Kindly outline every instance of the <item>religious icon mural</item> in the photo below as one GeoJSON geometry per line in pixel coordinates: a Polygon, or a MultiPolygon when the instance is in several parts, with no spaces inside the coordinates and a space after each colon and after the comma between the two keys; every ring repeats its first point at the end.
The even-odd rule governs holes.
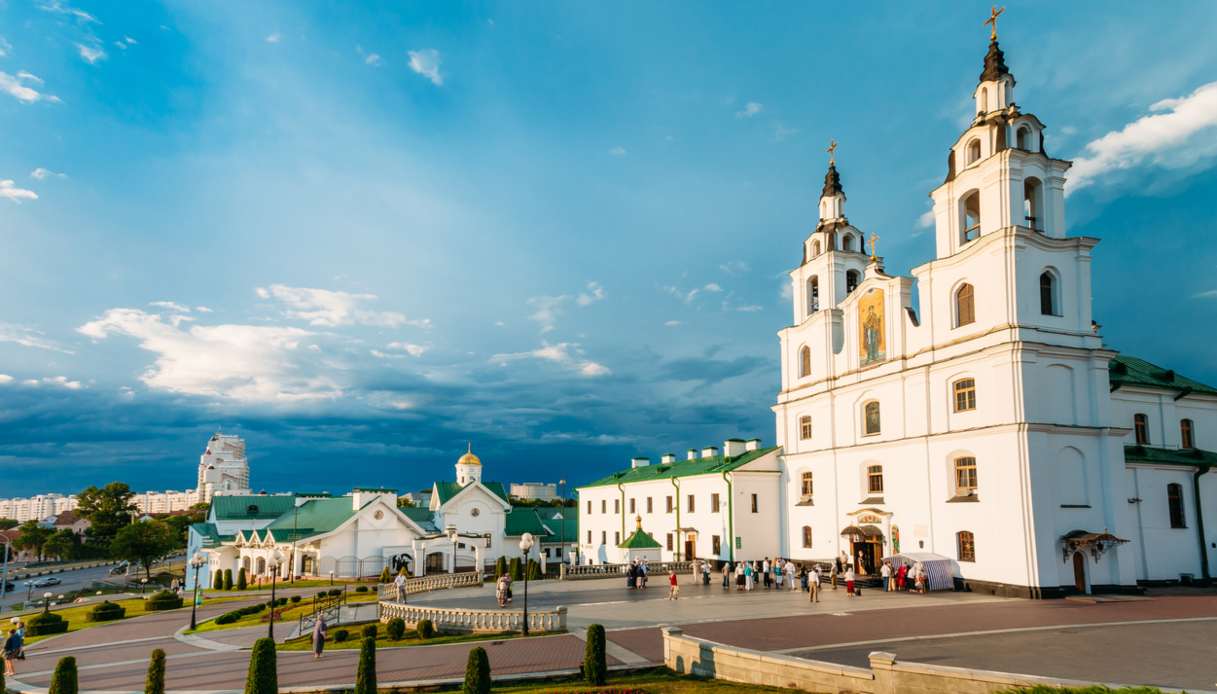
{"type": "Polygon", "coordinates": [[[862,364],[869,364],[885,360],[885,348],[884,293],[882,289],[875,288],[870,290],[858,303],[858,318],[860,331],[859,352],[862,364]]]}

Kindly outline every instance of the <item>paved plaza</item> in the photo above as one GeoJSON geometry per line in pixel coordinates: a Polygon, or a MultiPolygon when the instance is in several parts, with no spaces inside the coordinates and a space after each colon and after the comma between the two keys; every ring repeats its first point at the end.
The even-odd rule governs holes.
{"type": "MultiPolygon", "coordinates": [[[[662,662],[661,625],[680,625],[688,635],[738,646],[848,664],[865,664],[867,652],[892,651],[904,660],[1117,683],[1142,683],[1200,691],[1217,689],[1217,663],[1210,644],[1217,642],[1217,594],[1192,592],[1108,602],[1031,601],[952,593],[925,596],[867,591],[862,598],[847,599],[843,590],[826,589],[819,605],[810,604],[803,592],[739,592],[685,583],[679,601],[667,601],[665,586],[630,592],[620,579],[530,582],[529,608],[568,607],[569,634],[485,642],[496,677],[577,670],[583,651],[582,633],[587,623],[604,623],[609,630],[609,664],[617,666],[640,666],[662,662]]],[[[265,627],[208,632],[190,638],[180,633],[190,618],[186,609],[66,634],[31,646],[14,685],[46,688],[55,662],[65,654],[77,657],[83,691],[141,691],[149,651],[161,647],[168,655],[168,687],[174,690],[229,691],[243,688],[249,644],[265,634],[265,627]]],[[[470,643],[379,650],[378,670],[382,684],[458,679],[462,676],[470,643]]],[[[320,662],[303,652],[280,652],[280,682],[283,687],[349,686],[354,677],[357,650],[330,650],[320,662]]],[[[493,609],[493,590],[489,586],[435,592],[412,597],[412,603],[493,609]]],[[[199,618],[212,617],[243,603],[231,602],[202,606],[199,618]]],[[[523,608],[523,584],[516,583],[514,609],[523,608]]],[[[293,629],[287,623],[276,628],[280,639],[293,629]]]]}

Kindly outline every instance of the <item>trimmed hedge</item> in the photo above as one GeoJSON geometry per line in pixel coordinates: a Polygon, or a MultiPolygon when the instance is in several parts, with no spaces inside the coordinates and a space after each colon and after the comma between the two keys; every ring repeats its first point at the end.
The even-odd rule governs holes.
{"type": "Polygon", "coordinates": [[[48,692],[52,694],[78,694],[78,674],[76,660],[73,656],[60,658],[53,672],[48,692]]]}
{"type": "Polygon", "coordinates": [[[365,638],[369,637],[375,639],[378,631],[378,626],[375,622],[371,624],[368,624],[362,627],[361,632],[361,636],[365,638]]]}
{"type": "Polygon", "coordinates": [[[46,612],[31,616],[26,622],[26,629],[25,634],[28,636],[35,636],[53,634],[64,633],[68,630],[69,622],[59,615],[53,612],[46,612]]]}
{"type": "Polygon", "coordinates": [[[391,640],[398,641],[403,639],[405,630],[405,624],[403,619],[395,617],[395,618],[390,619],[386,626],[386,631],[387,637],[391,640]]]}
{"type": "Polygon", "coordinates": [[[275,644],[270,638],[260,638],[255,643],[252,650],[244,693],[249,694],[276,694],[278,689],[275,644]]]}
{"type": "Polygon", "coordinates": [[[115,603],[104,601],[93,608],[87,616],[87,621],[94,622],[112,621],[125,618],[125,608],[115,603]]]}
{"type": "Polygon", "coordinates": [[[294,595],[290,597],[290,602],[294,604],[298,603],[302,600],[300,595],[294,595]]]}
{"type": "Polygon", "coordinates": [[[507,572],[507,561],[504,556],[500,556],[495,563],[495,576],[496,580],[507,572]]]}
{"type": "Polygon", "coordinates": [[[145,604],[147,611],[159,611],[176,609],[183,607],[183,600],[181,596],[166,590],[155,594],[146,600],[145,604]]]}
{"type": "Polygon", "coordinates": [[[524,577],[523,569],[519,558],[511,558],[509,562],[509,573],[513,581],[522,581],[524,577]]]}
{"type": "Polygon", "coordinates": [[[462,690],[464,694],[489,694],[491,690],[491,683],[490,667],[486,651],[481,647],[475,647],[469,651],[464,681],[462,690]]]}
{"type": "Polygon", "coordinates": [[[230,592],[234,587],[232,571],[229,567],[223,570],[223,589],[230,592]]]}
{"type": "Polygon", "coordinates": [[[416,629],[418,636],[422,639],[428,639],[435,635],[435,630],[433,622],[428,619],[423,619],[418,622],[416,629]]]}
{"type": "Polygon", "coordinates": [[[212,589],[217,591],[223,589],[223,575],[221,571],[216,571],[213,575],[212,589]]]}
{"type": "Polygon", "coordinates": [[[362,640],[355,682],[354,694],[377,694],[376,655],[375,632],[373,626],[373,636],[367,636],[362,640]]]}
{"type": "Polygon", "coordinates": [[[367,588],[369,587],[364,585],[360,585],[356,587],[355,592],[358,593],[367,593],[369,589],[367,588]]]}
{"type": "Polygon", "coordinates": [[[233,623],[239,620],[243,616],[255,614],[266,610],[268,606],[264,603],[258,603],[256,604],[247,606],[222,614],[214,619],[215,623],[221,625],[233,623]]]}
{"type": "Polygon", "coordinates": [[[344,642],[348,640],[349,636],[349,632],[345,629],[339,629],[334,632],[334,642],[344,642]]]}
{"type": "Polygon", "coordinates": [[[335,588],[336,589],[331,589],[327,591],[327,595],[333,597],[341,595],[342,591],[343,590],[335,588]]]}
{"type": "Polygon", "coordinates": [[[589,684],[599,686],[605,683],[607,672],[605,630],[601,624],[593,624],[588,626],[587,630],[585,652],[582,669],[585,681],[589,684]]]}
{"type": "Polygon", "coordinates": [[[245,590],[248,585],[247,573],[245,568],[241,567],[239,570],[236,586],[237,590],[245,590]]]}
{"type": "Polygon", "coordinates": [[[152,651],[146,676],[145,685],[145,694],[165,694],[165,683],[166,655],[164,651],[158,648],[152,651]]]}

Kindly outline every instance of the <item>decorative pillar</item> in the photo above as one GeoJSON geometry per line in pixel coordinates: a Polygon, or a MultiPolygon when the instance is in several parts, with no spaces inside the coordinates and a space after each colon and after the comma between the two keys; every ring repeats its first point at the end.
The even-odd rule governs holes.
{"type": "Polygon", "coordinates": [[[420,577],[425,575],[425,571],[426,551],[427,547],[425,542],[420,542],[416,540],[412,542],[414,553],[414,576],[420,577]]]}
{"type": "Polygon", "coordinates": [[[475,570],[480,577],[485,569],[482,561],[481,550],[480,546],[476,545],[473,545],[475,557],[475,570]]]}

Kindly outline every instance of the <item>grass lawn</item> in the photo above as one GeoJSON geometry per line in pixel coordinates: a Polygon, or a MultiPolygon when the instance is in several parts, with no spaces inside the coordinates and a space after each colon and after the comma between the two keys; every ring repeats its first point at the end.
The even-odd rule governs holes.
{"type": "MultiPolygon", "coordinates": [[[[286,590],[294,588],[313,588],[320,587],[340,589],[344,586],[368,585],[370,589],[377,584],[365,582],[336,579],[332,582],[328,579],[301,579],[294,582],[283,580],[276,582],[276,589],[286,590]]],[[[250,583],[245,590],[239,590],[235,587],[231,590],[216,590],[210,587],[206,588],[207,595],[217,595],[252,592],[270,591],[272,585],[268,582],[262,585],[250,583]]]]}
{"type": "MultiPolygon", "coordinates": [[[[187,629],[187,633],[198,633],[222,630],[236,629],[260,625],[268,622],[270,611],[268,609],[257,613],[241,616],[237,621],[222,625],[215,622],[213,618],[198,624],[196,630],[192,632],[187,629]]],[[[277,612],[276,623],[284,623],[295,622],[303,615],[310,614],[313,610],[312,600],[302,600],[298,603],[289,603],[285,606],[276,608],[277,612]]]]}
{"type": "MultiPolygon", "coordinates": [[[[440,634],[427,639],[421,639],[412,631],[407,631],[404,638],[400,640],[391,640],[385,635],[383,624],[378,630],[376,642],[377,648],[405,647],[427,645],[438,645],[474,641],[502,640],[522,637],[518,632],[483,633],[469,634],[440,634]]],[[[329,635],[326,644],[326,650],[341,649],[360,649],[362,641],[361,632],[366,624],[331,626],[328,631],[329,635]],[[346,629],[350,635],[346,641],[335,642],[333,636],[338,629],[346,629]]],[[[311,636],[304,636],[281,643],[278,650],[295,651],[311,651],[311,636]]],[[[548,632],[544,635],[549,635],[554,632],[548,632]]]]}
{"type": "MultiPolygon", "coordinates": [[[[100,601],[92,602],[59,609],[54,609],[51,611],[69,621],[68,633],[75,632],[80,630],[110,624],[150,613],[145,610],[145,601],[141,598],[127,599],[112,601],[126,609],[125,619],[99,622],[87,621],[87,616],[100,601]]],[[[25,644],[33,644],[57,634],[46,634],[48,635],[26,636],[25,644]]],[[[33,612],[24,616],[32,616],[33,612]]]]}
{"type": "Polygon", "coordinates": [[[616,675],[610,673],[607,685],[599,687],[587,685],[577,678],[555,679],[540,682],[505,685],[497,685],[492,689],[494,693],[579,694],[601,692],[644,692],[648,694],[742,694],[746,692],[777,693],[788,694],[794,690],[735,683],[719,680],[705,680],[678,675],[662,667],[633,673],[616,675]]]}

